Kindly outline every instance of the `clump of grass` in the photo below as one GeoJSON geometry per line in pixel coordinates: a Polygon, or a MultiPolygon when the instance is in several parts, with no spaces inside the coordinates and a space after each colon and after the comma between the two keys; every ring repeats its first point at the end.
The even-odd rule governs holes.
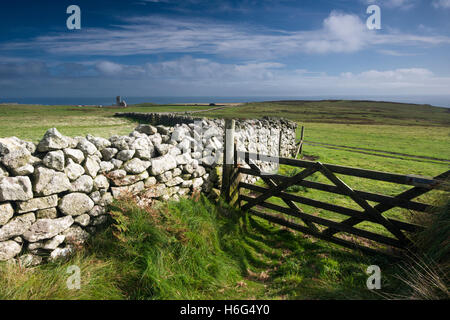
{"type": "Polygon", "coordinates": [[[433,260],[440,264],[446,265],[450,265],[450,199],[438,201],[438,209],[427,216],[429,219],[424,219],[425,229],[417,235],[415,241],[420,250],[433,260]]]}
{"type": "Polygon", "coordinates": [[[221,298],[220,289],[241,279],[239,264],[221,250],[218,234],[217,210],[204,196],[196,200],[183,199],[179,202],[170,202],[154,208],[140,208],[132,200],[123,200],[115,202],[111,209],[113,224],[91,239],[86,247],[69,260],[46,264],[32,268],[23,268],[5,263],[0,264],[0,299],[202,299],[221,298]],[[66,283],[69,276],[66,269],[73,264],[81,268],[81,288],[77,290],[69,290],[66,283]]]}
{"type": "Polygon", "coordinates": [[[397,276],[406,286],[406,293],[400,297],[408,299],[436,300],[439,299],[450,299],[450,227],[450,200],[446,199],[438,202],[438,210],[421,215],[416,215],[414,220],[418,220],[425,226],[424,230],[415,235],[415,242],[418,252],[412,253],[407,262],[401,268],[403,272],[397,276]]]}
{"type": "Polygon", "coordinates": [[[68,300],[101,299],[122,299],[125,297],[123,293],[119,288],[116,281],[118,274],[114,264],[109,261],[100,260],[94,255],[79,252],[67,261],[50,263],[32,268],[27,268],[21,267],[15,264],[5,263],[0,264],[0,300],[12,299],[19,300],[44,300],[53,299],[57,300],[61,299],[68,300]],[[73,290],[68,287],[67,282],[69,278],[73,273],[67,268],[71,266],[76,266],[80,268],[80,289],[73,290]]]}
{"type": "Polygon", "coordinates": [[[448,268],[444,269],[440,264],[427,257],[423,257],[419,255],[412,255],[407,262],[401,268],[402,273],[396,276],[406,285],[406,294],[393,296],[396,298],[402,298],[414,300],[431,300],[450,299],[448,268]]]}
{"type": "Polygon", "coordinates": [[[105,258],[114,256],[121,261],[128,261],[131,271],[129,278],[122,286],[131,299],[202,299],[216,295],[218,290],[225,286],[229,282],[237,281],[240,275],[238,265],[221,250],[217,231],[216,208],[203,197],[199,197],[198,201],[183,199],[178,202],[170,202],[156,209],[148,208],[140,208],[132,201],[117,202],[112,208],[111,213],[114,220],[113,229],[102,234],[104,241],[97,242],[95,250],[103,253],[105,258]]]}
{"type": "MultiPolygon", "coordinates": [[[[216,206],[202,196],[175,202],[170,202],[147,208],[140,208],[131,200],[116,201],[111,208],[112,225],[93,237],[84,249],[68,260],[27,269],[22,269],[6,264],[0,264],[0,299],[234,299],[371,299],[379,297],[365,287],[366,275],[364,271],[371,263],[379,264],[382,268],[390,264],[383,260],[368,259],[358,254],[324,242],[314,241],[302,234],[279,227],[259,218],[251,216],[219,202],[216,206]],[[67,267],[77,265],[81,270],[81,289],[69,290],[66,284],[68,278],[67,267]]],[[[384,269],[384,279],[389,279],[388,269],[384,269]]],[[[392,288],[392,284],[386,283],[386,289],[392,288]]]]}

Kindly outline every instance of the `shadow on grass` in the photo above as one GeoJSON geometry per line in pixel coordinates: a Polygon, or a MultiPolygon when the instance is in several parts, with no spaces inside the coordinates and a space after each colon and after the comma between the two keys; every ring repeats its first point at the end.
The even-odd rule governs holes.
{"type": "Polygon", "coordinates": [[[390,281],[388,262],[380,258],[366,258],[357,253],[279,227],[231,208],[223,203],[214,204],[202,197],[167,203],[147,208],[140,208],[132,201],[117,201],[109,208],[113,223],[91,238],[85,247],[67,261],[61,261],[27,269],[0,265],[0,299],[9,299],[218,299],[375,299],[380,297],[367,289],[365,271],[368,265],[377,264],[383,271],[383,290],[394,288],[390,281]],[[82,284],[81,289],[75,292],[67,289],[67,266],[76,265],[81,268],[82,284]]]}
{"type": "Polygon", "coordinates": [[[391,275],[391,262],[382,257],[366,257],[357,252],[346,249],[275,225],[257,217],[253,217],[228,208],[221,211],[228,211],[228,218],[219,231],[222,246],[224,250],[240,263],[241,272],[247,279],[264,283],[265,287],[263,298],[274,299],[380,299],[379,295],[367,289],[366,282],[368,276],[365,272],[367,267],[374,264],[379,265],[384,272],[382,279],[383,291],[389,292],[398,288],[398,282],[391,275]]]}

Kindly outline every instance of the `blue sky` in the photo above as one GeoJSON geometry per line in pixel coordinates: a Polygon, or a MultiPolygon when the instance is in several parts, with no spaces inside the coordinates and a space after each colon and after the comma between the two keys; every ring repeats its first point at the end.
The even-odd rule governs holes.
{"type": "Polygon", "coordinates": [[[448,95],[450,91],[450,0],[311,0],[301,1],[279,0],[242,1],[216,0],[198,0],[64,1],[30,1],[16,0],[0,2],[0,98],[17,97],[67,97],[147,96],[362,96],[448,95]],[[368,30],[366,9],[371,3],[381,7],[381,30],[368,30]],[[74,3],[81,8],[81,30],[68,30],[66,8],[74,3]]]}

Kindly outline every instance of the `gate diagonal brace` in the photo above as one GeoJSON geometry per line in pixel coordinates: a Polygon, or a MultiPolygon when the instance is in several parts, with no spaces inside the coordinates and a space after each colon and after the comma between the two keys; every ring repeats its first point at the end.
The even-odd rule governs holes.
{"type": "Polygon", "coordinates": [[[281,183],[275,187],[270,189],[267,193],[263,194],[256,198],[252,201],[250,201],[241,208],[246,211],[252,207],[260,203],[273,196],[275,196],[282,192],[285,189],[293,185],[309,176],[318,171],[317,164],[313,166],[306,169],[294,176],[281,183]]]}
{"type": "MultiPolygon", "coordinates": [[[[273,182],[270,178],[264,176],[258,166],[250,159],[248,164],[249,164],[251,168],[258,172],[258,174],[263,181],[272,189],[277,187],[277,184],[273,182]]],[[[293,201],[284,199],[282,197],[282,199],[291,209],[304,213],[293,201]]],[[[314,223],[304,218],[300,218],[306,225],[314,231],[316,232],[320,232],[314,224],[314,223]]]]}
{"type": "Polygon", "coordinates": [[[389,231],[399,239],[402,242],[406,244],[410,244],[410,242],[401,231],[398,227],[395,226],[389,221],[382,216],[380,212],[375,209],[365,200],[361,198],[346,184],[342,180],[337,177],[327,168],[321,163],[317,162],[321,172],[333,183],[354,201],[365,210],[364,212],[370,215],[374,218],[389,231]]]}
{"type": "MultiPolygon", "coordinates": [[[[421,187],[414,187],[395,196],[395,198],[403,200],[411,200],[432,190],[421,187]]],[[[385,212],[395,207],[394,205],[380,203],[373,208],[381,213],[385,212]]],[[[353,226],[365,220],[358,217],[351,217],[341,222],[344,224],[351,226],[353,226]]],[[[450,175],[450,171],[441,174],[433,178],[435,180],[443,180],[447,179],[450,175]]],[[[327,228],[323,233],[330,236],[338,232],[338,231],[332,228],[327,228]]]]}

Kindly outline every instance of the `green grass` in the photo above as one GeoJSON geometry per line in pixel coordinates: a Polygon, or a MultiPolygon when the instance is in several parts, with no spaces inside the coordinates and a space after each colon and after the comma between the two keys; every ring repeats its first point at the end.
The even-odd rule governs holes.
{"type": "MultiPolygon", "coordinates": [[[[450,144],[450,126],[443,127],[439,126],[416,126],[394,125],[365,125],[343,124],[317,123],[307,123],[301,122],[300,125],[305,125],[305,140],[315,142],[333,144],[392,152],[450,160],[450,148],[446,147],[450,144]]],[[[300,129],[298,133],[298,139],[300,136],[300,129]]],[[[330,149],[326,152],[332,152],[330,149]]]]}
{"type": "Polygon", "coordinates": [[[83,300],[124,299],[123,293],[116,284],[115,279],[120,277],[119,271],[116,269],[117,265],[110,261],[104,261],[100,260],[94,255],[87,252],[81,252],[74,256],[68,262],[51,263],[32,268],[20,268],[16,265],[9,265],[5,263],[0,263],[0,300],[83,300]],[[78,266],[81,270],[81,290],[69,290],[67,286],[67,281],[70,274],[67,273],[68,268],[73,265],[78,266]]]}
{"type": "Polygon", "coordinates": [[[417,251],[413,253],[399,265],[402,271],[395,276],[405,284],[405,289],[402,294],[387,294],[386,298],[421,300],[450,300],[450,245],[449,241],[450,233],[450,199],[447,198],[437,199],[435,205],[441,207],[427,214],[415,215],[414,220],[426,227],[423,231],[414,235],[414,240],[417,247],[417,251]]]}
{"type": "MultiPolygon", "coordinates": [[[[392,159],[338,150],[332,150],[319,147],[309,146],[304,146],[304,154],[315,158],[323,163],[329,163],[347,166],[363,168],[374,170],[404,174],[415,174],[427,176],[435,176],[448,170],[449,168],[447,164],[439,164],[398,159],[392,159]]],[[[340,175],[337,176],[353,189],[358,190],[388,195],[395,196],[411,188],[410,186],[348,176],[340,175]]],[[[300,186],[292,186],[287,191],[304,197],[361,211],[361,207],[353,201],[350,197],[335,194],[313,189],[307,189],[300,186]]],[[[306,213],[339,222],[347,218],[346,216],[325,210],[305,205],[301,205],[301,209],[306,213]]],[[[385,212],[384,216],[407,222],[413,217],[413,213],[408,210],[400,208],[394,208],[385,212]]],[[[361,222],[355,227],[388,236],[392,236],[383,226],[369,222],[361,222]]],[[[434,190],[414,199],[416,201],[427,203],[433,203],[434,199],[441,197],[448,197],[448,193],[434,190]]],[[[334,185],[325,176],[319,173],[316,173],[306,179],[311,181],[334,185]]],[[[280,169],[280,174],[291,176],[301,170],[297,168],[282,165],[280,169]]],[[[281,206],[286,207],[286,205],[280,198],[272,197],[267,201],[281,206]]],[[[377,203],[368,202],[373,205],[377,203]]],[[[259,184],[263,184],[260,180],[259,184]]]]}
{"type": "MultiPolygon", "coordinates": [[[[449,149],[445,147],[450,144],[447,127],[423,127],[363,125],[354,125],[311,123],[305,124],[307,139],[318,142],[354,146],[365,148],[382,149],[388,151],[445,158],[450,158],[449,149]]],[[[428,177],[434,177],[450,169],[448,163],[425,160],[418,161],[407,157],[391,158],[343,150],[330,149],[321,146],[305,145],[303,149],[303,156],[324,163],[402,174],[413,174],[428,177]]],[[[411,188],[410,186],[348,176],[338,175],[341,179],[353,189],[394,196],[411,188]]],[[[289,192],[312,199],[361,211],[361,207],[348,197],[313,189],[308,189],[298,186],[293,186],[288,189],[289,192]]],[[[302,211],[339,222],[348,217],[339,214],[301,204],[302,211]]],[[[410,211],[399,208],[394,208],[384,213],[384,216],[407,222],[413,216],[410,211]]],[[[383,226],[369,222],[362,222],[356,227],[388,236],[392,236],[383,226]]],[[[434,190],[424,195],[413,199],[425,203],[431,203],[436,197],[449,196],[442,192],[434,190]]],[[[328,184],[332,184],[326,177],[319,173],[316,173],[306,180],[328,184]]],[[[282,165],[279,174],[292,175],[300,169],[282,165]]],[[[267,200],[281,206],[286,207],[283,201],[275,196],[267,200]]]]}
{"type": "MultiPolygon", "coordinates": [[[[350,132],[344,137],[338,133],[334,133],[334,138],[341,142],[349,138],[356,140],[360,136],[364,141],[363,131],[370,130],[383,131],[383,128],[367,129],[371,126],[376,125],[408,126],[409,132],[415,133],[413,126],[430,127],[441,127],[434,129],[425,129],[421,131],[421,137],[425,140],[431,130],[433,139],[438,136],[449,138],[450,114],[447,109],[434,107],[426,105],[418,105],[394,103],[354,101],[343,101],[299,101],[250,103],[237,106],[230,106],[225,108],[204,113],[197,113],[195,116],[246,118],[258,118],[265,116],[285,117],[301,124],[308,123],[312,128],[307,127],[307,138],[312,141],[317,135],[313,132],[326,136],[328,131],[332,132],[346,126],[334,126],[338,124],[353,124],[365,126],[354,126],[355,135],[350,132]],[[358,130],[362,127],[363,133],[358,130]]],[[[114,118],[113,114],[117,112],[179,112],[210,109],[214,107],[193,105],[159,105],[144,103],[123,108],[107,108],[64,106],[14,105],[0,105],[0,137],[9,136],[13,134],[20,138],[34,141],[38,141],[49,127],[57,127],[63,134],[71,136],[82,135],[89,133],[105,137],[115,134],[124,134],[132,130],[134,123],[126,119],[114,118]]],[[[389,132],[396,131],[394,126],[389,132]]],[[[418,148],[419,154],[423,148],[418,148]]],[[[433,140],[428,143],[433,144],[433,140]]]]}
{"type": "MultiPolygon", "coordinates": [[[[350,101],[294,101],[284,102],[251,103],[212,111],[203,115],[211,117],[220,116],[247,118],[270,115],[287,117],[305,126],[305,139],[310,141],[385,151],[370,152],[378,155],[360,153],[347,149],[336,150],[320,146],[304,145],[304,155],[311,156],[322,162],[402,174],[414,174],[431,177],[435,176],[449,169],[449,163],[423,159],[414,159],[404,156],[393,156],[385,152],[393,152],[444,159],[450,159],[450,113],[448,109],[419,105],[376,102],[350,101]],[[370,121],[361,122],[363,118],[370,121]]],[[[115,134],[127,134],[136,126],[135,122],[121,118],[114,118],[113,114],[118,111],[150,112],[163,111],[200,110],[206,106],[170,106],[147,104],[142,104],[123,109],[116,109],[64,106],[26,106],[20,105],[0,106],[0,136],[8,136],[13,134],[21,138],[38,141],[47,129],[55,126],[64,134],[72,136],[90,133],[106,137],[115,134]]],[[[344,181],[355,189],[396,196],[410,187],[365,179],[341,176],[344,181]]],[[[298,194],[306,194],[311,198],[355,209],[360,207],[347,197],[319,191],[293,187],[289,190],[298,194]]],[[[303,205],[305,212],[340,221],[344,216],[303,205]]],[[[411,215],[408,211],[395,208],[386,213],[387,216],[402,220],[408,220],[411,215]]],[[[357,227],[386,234],[384,227],[364,222],[357,227]]],[[[434,191],[417,199],[427,203],[436,193],[434,191]]],[[[311,178],[319,182],[330,183],[324,176],[316,174],[311,178]]],[[[292,168],[283,167],[281,173],[292,168]]],[[[281,204],[280,199],[273,199],[277,204],[281,204]]]]}
{"type": "Polygon", "coordinates": [[[286,101],[249,103],[239,106],[216,110],[207,113],[203,113],[204,116],[211,117],[252,118],[258,118],[265,116],[284,117],[297,122],[356,124],[372,125],[376,124],[383,125],[398,125],[445,126],[449,126],[450,122],[450,112],[445,108],[440,108],[427,105],[421,105],[385,102],[340,100],[336,101],[324,100],[326,101],[286,101]]]}
{"type": "MultiPolygon", "coordinates": [[[[121,212],[128,217],[127,231],[122,235],[126,241],[119,241],[109,229],[96,236],[88,247],[68,262],[50,264],[30,269],[20,269],[2,266],[4,272],[0,272],[0,298],[9,299],[195,299],[271,299],[380,298],[365,288],[365,267],[377,263],[383,271],[383,291],[398,293],[400,284],[395,277],[396,267],[380,258],[372,259],[313,238],[274,226],[262,220],[231,211],[227,208],[218,209],[202,200],[198,202],[170,203],[163,211],[149,212],[121,202],[114,211],[121,212]],[[82,289],[76,292],[67,290],[65,283],[68,276],[65,271],[70,264],[80,265],[84,275],[82,289]],[[160,217],[164,223],[159,222],[149,215],[160,217]]],[[[212,117],[257,118],[264,116],[284,116],[306,127],[306,140],[324,143],[379,150],[373,155],[309,145],[304,146],[304,155],[315,158],[322,162],[403,174],[415,174],[432,177],[449,169],[449,164],[441,161],[415,160],[405,156],[383,157],[392,152],[445,159],[450,159],[450,113],[448,109],[406,104],[350,101],[324,101],[320,102],[287,102],[253,103],[197,114],[212,117]]],[[[49,127],[57,127],[63,134],[71,136],[91,134],[107,137],[113,134],[127,134],[137,125],[133,121],[113,117],[114,112],[161,112],[205,109],[205,106],[164,106],[144,104],[122,109],[103,109],[91,107],[0,105],[0,137],[15,135],[20,138],[38,142],[49,127]]],[[[344,176],[340,176],[351,188],[390,195],[396,195],[410,187],[344,176]]],[[[289,191],[311,198],[351,208],[360,209],[349,197],[293,186],[289,191]]],[[[303,206],[304,212],[339,221],[345,217],[324,210],[303,206]]],[[[411,218],[411,213],[397,208],[386,212],[387,216],[406,221],[411,218]]],[[[363,221],[357,227],[387,235],[385,228],[363,221]]],[[[433,192],[415,199],[428,203],[442,194],[433,192]]],[[[309,179],[320,182],[329,183],[323,176],[316,174],[309,179]]],[[[293,167],[282,166],[281,173],[292,174],[293,167]]],[[[270,199],[278,204],[280,199],[270,199]]]]}
{"type": "MultiPolygon", "coordinates": [[[[402,174],[411,174],[432,177],[449,170],[449,162],[423,159],[416,159],[406,156],[387,154],[390,152],[444,159],[450,159],[450,128],[448,121],[450,114],[446,109],[422,106],[384,103],[351,102],[347,101],[325,102],[314,105],[318,108],[314,111],[312,102],[266,103],[249,104],[242,107],[239,117],[271,115],[285,116],[305,126],[305,139],[309,141],[361,148],[380,150],[369,154],[343,148],[338,150],[330,148],[305,144],[303,148],[303,154],[306,158],[331,164],[402,174]],[[369,107],[378,117],[371,117],[374,121],[363,124],[358,124],[355,117],[363,116],[369,107]],[[289,108],[297,112],[283,113],[282,108],[289,108]],[[323,113],[325,117],[319,119],[315,116],[317,112],[323,113]]],[[[353,189],[395,196],[412,187],[372,180],[340,175],[338,176],[353,189]]],[[[297,186],[291,186],[288,191],[309,198],[358,210],[362,210],[354,201],[347,197],[312,189],[307,189],[297,186]]],[[[345,216],[324,210],[302,205],[302,209],[307,213],[336,221],[342,221],[345,216]]],[[[411,217],[411,211],[395,208],[385,212],[385,216],[408,222],[411,217]]],[[[356,227],[390,236],[385,228],[372,223],[362,222],[356,227]]],[[[433,191],[415,199],[429,204],[435,197],[443,196],[441,192],[433,191]]],[[[329,180],[317,172],[307,180],[330,184],[329,180]]],[[[279,173],[289,175],[295,168],[283,165],[279,173]]],[[[283,206],[287,206],[278,198],[272,198],[267,201],[283,206]]],[[[224,113],[230,109],[211,111],[211,114],[224,113]]],[[[296,136],[300,137],[300,127],[296,136]]]]}
{"type": "Polygon", "coordinates": [[[0,137],[5,137],[13,135],[26,140],[37,142],[41,139],[47,129],[55,127],[63,134],[69,136],[80,136],[90,134],[104,137],[108,137],[114,134],[129,134],[136,125],[134,122],[123,118],[116,118],[112,116],[118,112],[182,112],[190,110],[203,110],[211,107],[205,106],[188,106],[166,105],[140,104],[124,108],[108,108],[65,106],[16,105],[0,105],[0,137]]]}
{"type": "Polygon", "coordinates": [[[395,269],[388,261],[380,257],[367,258],[359,254],[270,224],[258,218],[253,218],[222,205],[215,206],[203,197],[199,199],[182,200],[178,203],[171,202],[160,207],[146,210],[138,208],[131,202],[117,202],[111,209],[116,225],[106,229],[94,237],[86,248],[67,261],[25,269],[0,264],[0,299],[380,299],[379,295],[367,289],[365,271],[368,265],[379,264],[383,271],[383,293],[397,292],[400,284],[393,276],[395,269]],[[66,283],[68,277],[67,266],[76,265],[81,268],[81,290],[67,290],[66,283]]]}

